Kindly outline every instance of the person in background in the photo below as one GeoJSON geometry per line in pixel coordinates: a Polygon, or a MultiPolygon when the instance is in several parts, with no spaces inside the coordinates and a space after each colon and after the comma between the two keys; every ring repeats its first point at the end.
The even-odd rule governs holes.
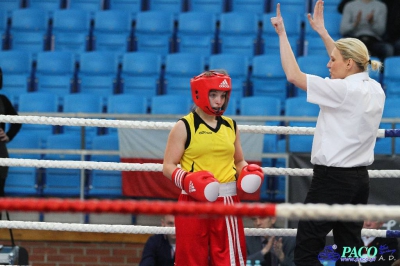
{"type": "MultiPolygon", "coordinates": [[[[22,125],[20,124],[15,124],[11,123],[7,132],[5,132],[6,128],[6,124],[3,122],[0,123],[0,158],[9,158],[8,151],[6,145],[8,142],[12,141],[19,131],[22,125]]],[[[14,108],[10,101],[6,95],[0,94],[0,115],[18,115],[17,111],[14,108]]],[[[5,193],[4,189],[9,167],[7,166],[0,166],[0,197],[4,197],[5,193]]],[[[3,77],[1,67],[0,69],[0,90],[3,85],[3,77]]],[[[0,215],[1,218],[1,212],[0,215]]]]}
{"type": "MultiPolygon", "coordinates": [[[[141,260],[138,266],[174,266],[175,249],[176,243],[175,245],[176,239],[175,234],[157,234],[150,237],[147,241],[144,247],[141,260]]],[[[165,215],[161,220],[161,227],[175,227],[175,217],[172,215],[165,215]]]]}
{"type": "Polygon", "coordinates": [[[393,45],[394,51],[394,56],[400,56],[400,1],[398,0],[385,0],[382,2],[385,2],[387,6],[388,10],[387,27],[387,41],[391,43],[393,45]]]}
{"type": "MultiPolygon", "coordinates": [[[[270,236],[267,235],[263,236],[246,236],[247,260],[251,260],[254,265],[256,260],[260,260],[261,266],[295,266],[293,261],[295,242],[295,237],[284,237],[270,236]]],[[[261,217],[257,216],[252,218],[255,228],[266,229],[270,228],[274,228],[276,221],[276,217],[261,217]]]]}
{"type": "MultiPolygon", "coordinates": [[[[364,246],[369,248],[370,247],[374,247],[378,250],[378,254],[376,256],[376,261],[369,263],[378,266],[391,266],[398,257],[399,253],[398,241],[397,238],[374,237],[372,236],[368,237],[364,235],[362,238],[364,246]]],[[[383,222],[379,221],[375,221],[365,220],[363,227],[365,229],[382,229],[383,222]]],[[[364,264],[368,266],[368,263],[364,264]]]]}
{"type": "Polygon", "coordinates": [[[393,56],[394,50],[392,45],[384,40],[386,31],[388,10],[386,4],[377,0],[355,0],[348,3],[344,6],[340,28],[340,32],[343,37],[351,37],[359,39],[366,45],[372,56],[376,56],[383,62],[385,58],[393,56]]]}
{"type": "MultiPolygon", "coordinates": [[[[302,72],[297,62],[287,37],[283,19],[280,10],[280,4],[277,5],[277,16],[270,19],[279,37],[281,61],[287,80],[299,88],[307,92],[306,101],[318,105],[320,109],[313,138],[311,157],[311,162],[314,166],[312,180],[304,204],[350,204],[355,205],[368,203],[369,193],[369,176],[367,168],[374,160],[374,149],[385,102],[385,95],[381,85],[376,81],[370,78],[368,72],[371,67],[375,72],[381,68],[381,62],[371,59],[367,48],[363,42],[354,38],[344,38],[334,41],[325,28],[323,7],[323,0],[318,0],[315,5],[313,15],[308,14],[308,20],[312,28],[316,31],[323,41],[330,59],[327,63],[331,78],[324,78],[302,72]]],[[[321,265],[317,257],[325,246],[327,234],[333,230],[334,242],[337,246],[337,253],[342,254],[345,246],[354,247],[358,249],[362,247],[361,232],[364,221],[299,220],[294,255],[294,261],[297,266],[310,266],[321,265]]],[[[338,260],[335,265],[354,265],[353,262],[347,262],[338,260]]]]}

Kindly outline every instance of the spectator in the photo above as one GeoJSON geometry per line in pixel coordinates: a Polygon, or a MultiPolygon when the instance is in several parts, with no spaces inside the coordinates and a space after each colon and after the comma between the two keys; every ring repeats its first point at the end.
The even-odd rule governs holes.
{"type": "MultiPolygon", "coordinates": [[[[5,132],[6,123],[2,122],[0,124],[0,158],[8,158],[8,151],[6,145],[9,142],[16,136],[20,129],[22,125],[20,124],[10,124],[9,129],[5,132]]],[[[11,103],[7,96],[0,94],[0,114],[3,115],[18,115],[18,114],[11,103]]],[[[4,197],[5,195],[4,189],[9,167],[7,166],[2,166],[0,169],[0,197],[4,197]]],[[[2,88],[3,82],[2,71],[0,67],[0,89],[2,88]]],[[[1,218],[1,212],[0,214],[0,220],[1,218]]]]}
{"type": "MultiPolygon", "coordinates": [[[[175,242],[175,234],[166,234],[168,235],[161,234],[157,234],[150,237],[147,241],[144,247],[142,257],[139,266],[174,266],[175,242]]],[[[175,227],[175,217],[172,215],[165,215],[161,220],[161,226],[166,227],[175,227]]]]}
{"type": "MultiPolygon", "coordinates": [[[[278,237],[265,235],[265,236],[246,236],[247,260],[251,260],[254,265],[255,260],[260,260],[262,266],[268,266],[272,265],[281,266],[294,266],[293,258],[295,243],[295,237],[278,237]]],[[[254,225],[254,227],[263,229],[270,228],[274,228],[274,226],[276,221],[276,217],[254,217],[252,218],[254,225]]]]}
{"type": "Polygon", "coordinates": [[[400,56],[400,1],[398,0],[385,0],[382,2],[385,2],[387,6],[388,10],[387,25],[387,40],[393,45],[394,49],[394,55],[396,56],[400,56]]]}
{"type": "Polygon", "coordinates": [[[340,29],[340,33],[345,37],[351,37],[359,39],[364,42],[372,56],[376,56],[382,61],[387,57],[393,56],[393,46],[389,43],[385,42],[383,39],[386,29],[387,13],[387,8],[385,4],[377,0],[354,0],[354,1],[347,3],[344,8],[340,29]]]}
{"type": "MultiPolygon", "coordinates": [[[[367,237],[363,236],[362,239],[365,247],[376,247],[379,253],[376,255],[376,259],[373,263],[373,265],[380,266],[391,266],[395,261],[398,257],[399,251],[398,242],[397,238],[393,238],[371,237],[367,237]]],[[[373,221],[365,220],[363,226],[364,229],[380,229],[384,223],[380,221],[373,221]]]]}

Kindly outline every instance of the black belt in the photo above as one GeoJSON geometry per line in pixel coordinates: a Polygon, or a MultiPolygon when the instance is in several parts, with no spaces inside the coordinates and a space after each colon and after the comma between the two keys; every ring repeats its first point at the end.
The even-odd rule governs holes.
{"type": "Polygon", "coordinates": [[[354,171],[365,170],[368,168],[365,166],[351,167],[347,168],[341,167],[325,166],[321,165],[314,165],[314,170],[329,170],[346,171],[354,171]]]}

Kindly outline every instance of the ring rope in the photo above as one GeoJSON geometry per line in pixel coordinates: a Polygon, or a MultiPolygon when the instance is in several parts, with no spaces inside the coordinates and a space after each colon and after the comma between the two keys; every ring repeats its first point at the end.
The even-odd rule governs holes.
{"type": "MultiPolygon", "coordinates": [[[[105,225],[87,224],[65,223],[43,222],[10,221],[0,221],[0,228],[16,229],[39,230],[59,231],[80,232],[107,233],[145,234],[175,234],[175,227],[140,226],[136,225],[105,225]]],[[[297,229],[290,229],[270,228],[266,229],[256,228],[245,228],[244,231],[246,236],[262,236],[266,235],[273,236],[285,236],[294,237],[297,233],[297,229]]],[[[400,230],[391,230],[369,229],[362,229],[361,236],[380,237],[384,238],[389,237],[400,237],[400,230]]],[[[327,236],[333,236],[332,231],[327,236]]]]}
{"type": "MultiPolygon", "coordinates": [[[[101,127],[124,128],[149,129],[170,130],[175,124],[175,122],[160,122],[138,121],[111,120],[103,119],[72,118],[49,117],[43,116],[24,116],[0,115],[0,121],[7,123],[23,123],[34,124],[55,125],[80,126],[101,127]]],[[[258,125],[254,126],[248,125],[238,125],[239,129],[244,132],[266,134],[280,134],[287,135],[291,134],[296,135],[313,135],[315,130],[313,127],[300,127],[278,126],[262,126],[258,125]]],[[[379,138],[390,137],[400,137],[400,129],[379,129],[377,137],[379,138]]]]}
{"type": "MultiPolygon", "coordinates": [[[[138,163],[103,162],[76,161],[66,160],[61,161],[51,160],[28,159],[6,158],[0,158],[0,166],[18,166],[25,167],[48,168],[84,169],[93,170],[122,171],[141,171],[162,172],[162,164],[152,163],[146,163],[142,164],[138,163]]],[[[268,175],[278,175],[301,176],[313,176],[313,169],[287,168],[263,167],[263,172],[268,175]]],[[[400,170],[368,170],[370,178],[396,178],[400,177],[400,170]]]]}
{"type": "Polygon", "coordinates": [[[296,203],[292,204],[286,203],[279,204],[265,203],[242,203],[234,205],[225,205],[221,203],[193,202],[183,204],[170,201],[153,201],[143,200],[139,201],[127,200],[96,200],[90,199],[85,201],[72,199],[48,199],[26,198],[2,198],[0,201],[0,210],[17,211],[60,212],[106,213],[139,214],[166,214],[197,215],[201,214],[214,215],[255,216],[271,216],[279,218],[296,219],[325,220],[357,221],[370,220],[396,220],[400,219],[400,206],[378,205],[354,205],[346,204],[342,205],[336,204],[331,205],[323,204],[308,204],[296,203]]]}

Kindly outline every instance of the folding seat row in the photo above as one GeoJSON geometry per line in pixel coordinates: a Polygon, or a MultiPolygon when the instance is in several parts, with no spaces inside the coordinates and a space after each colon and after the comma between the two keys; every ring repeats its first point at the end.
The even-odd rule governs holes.
{"type": "MultiPolygon", "coordinates": [[[[2,50],[23,50],[35,53],[47,50],[68,50],[77,53],[84,51],[103,50],[121,53],[135,50],[157,52],[164,56],[169,53],[178,52],[199,52],[206,56],[216,53],[235,53],[244,54],[250,57],[262,53],[273,52],[268,49],[272,41],[277,48],[276,33],[273,39],[267,39],[272,28],[269,21],[271,14],[265,14],[260,20],[255,13],[241,12],[232,12],[221,14],[219,18],[210,12],[192,12],[180,13],[176,19],[171,12],[161,11],[144,11],[138,13],[135,22],[128,11],[120,10],[104,10],[95,12],[92,19],[87,11],[72,9],[55,10],[51,19],[45,10],[28,8],[13,11],[11,17],[11,26],[3,21],[5,41],[2,50]],[[236,23],[231,23],[232,19],[236,23]]],[[[288,30],[293,44],[297,46],[300,36],[301,25],[299,16],[293,16],[293,30],[288,30]]]]}
{"type": "MultiPolygon", "coordinates": [[[[40,169],[33,167],[10,167],[5,187],[5,191],[6,195],[15,196],[34,196],[79,197],[82,191],[85,198],[98,197],[104,197],[108,198],[115,197],[119,198],[123,197],[121,185],[121,171],[84,170],[76,169],[52,168],[40,169]]],[[[76,151],[81,149],[81,140],[79,135],[73,134],[55,134],[46,136],[47,149],[55,151],[51,153],[42,150],[42,154],[28,154],[23,152],[19,153],[10,153],[10,158],[55,160],[60,161],[68,160],[79,161],[83,158],[78,154],[68,153],[68,150],[76,151]]],[[[108,135],[94,136],[92,149],[98,152],[89,156],[85,156],[85,160],[94,161],[115,162],[119,162],[119,155],[114,153],[119,150],[117,133],[108,135]],[[111,151],[115,152],[108,155],[100,155],[111,151]]],[[[15,140],[7,144],[11,152],[14,149],[41,149],[39,135],[36,134],[32,133],[19,133],[15,140]]]]}

